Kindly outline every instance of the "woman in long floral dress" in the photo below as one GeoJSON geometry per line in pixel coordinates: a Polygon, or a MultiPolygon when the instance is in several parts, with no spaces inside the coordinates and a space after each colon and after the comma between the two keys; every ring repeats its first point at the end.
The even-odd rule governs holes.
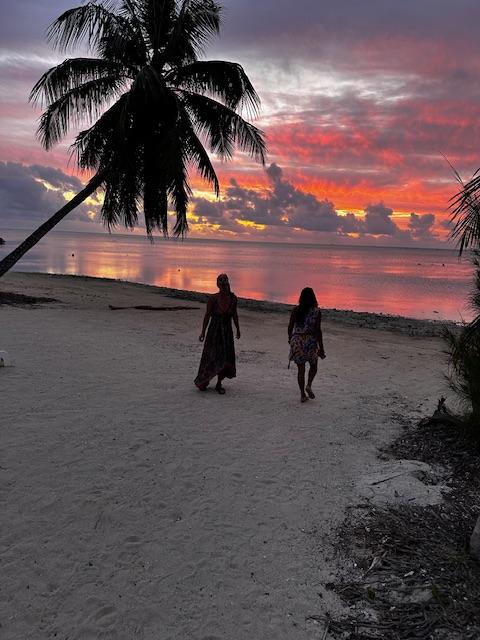
{"type": "Polygon", "coordinates": [[[298,305],[292,311],[288,328],[288,338],[290,346],[290,352],[289,361],[293,360],[297,365],[298,369],[297,379],[301,394],[301,403],[311,399],[315,399],[315,395],[312,390],[312,384],[317,372],[318,356],[322,359],[326,357],[323,344],[323,337],[321,327],[321,313],[313,289],[306,287],[301,292],[298,305]],[[305,371],[306,363],[309,363],[309,368],[307,384],[305,386],[305,371]]]}
{"type": "Polygon", "coordinates": [[[225,394],[225,390],[222,384],[223,379],[236,377],[235,351],[232,326],[232,319],[236,329],[236,339],[241,337],[237,309],[237,298],[231,290],[227,274],[220,274],[217,278],[217,284],[219,292],[210,296],[207,303],[207,307],[199,340],[205,343],[197,376],[194,382],[200,391],[205,391],[212,378],[218,377],[215,389],[219,394],[225,394]]]}

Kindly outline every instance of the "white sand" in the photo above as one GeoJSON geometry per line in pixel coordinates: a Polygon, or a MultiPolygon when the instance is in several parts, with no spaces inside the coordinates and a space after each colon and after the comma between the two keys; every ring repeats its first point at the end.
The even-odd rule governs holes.
{"type": "Polygon", "coordinates": [[[287,370],[286,314],[239,310],[243,338],[236,343],[238,379],[224,382],[228,394],[200,393],[192,386],[203,346],[197,341],[204,310],[198,302],[180,302],[197,310],[171,311],[108,310],[108,305],[178,305],[180,301],[162,296],[153,288],[98,280],[14,273],[0,279],[0,290],[60,299],[62,303],[20,307],[0,306],[0,347],[11,355],[15,366],[0,368],[1,469],[2,489],[0,636],[6,640],[74,639],[157,640],[273,640],[323,637],[323,629],[307,617],[338,609],[340,605],[325,587],[339,569],[332,558],[331,531],[343,518],[347,508],[366,501],[357,487],[358,478],[383,469],[376,450],[400,432],[399,418],[415,418],[430,413],[444,388],[441,340],[324,323],[326,358],[320,365],[315,387],[318,399],[300,405],[294,368],[287,370]]]}

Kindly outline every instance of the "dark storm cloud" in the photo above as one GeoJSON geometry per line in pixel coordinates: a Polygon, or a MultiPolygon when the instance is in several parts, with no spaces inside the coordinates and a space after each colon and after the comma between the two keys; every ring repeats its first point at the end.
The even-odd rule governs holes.
{"type": "Polygon", "coordinates": [[[401,230],[393,219],[393,210],[382,203],[370,204],[366,207],[364,217],[356,216],[352,213],[340,215],[331,201],[317,198],[314,194],[303,192],[283,177],[283,170],[274,163],[265,170],[270,182],[270,187],[263,194],[255,190],[243,188],[233,179],[223,201],[211,202],[201,198],[194,199],[194,213],[204,223],[219,224],[222,230],[239,231],[242,222],[251,222],[272,229],[283,228],[287,234],[293,229],[306,231],[334,233],[340,235],[355,233],[364,236],[383,236],[403,240],[407,242],[415,240],[431,240],[435,238],[432,228],[435,221],[434,214],[419,215],[415,213],[410,214],[408,230],[401,230]]]}
{"type": "MultiPolygon", "coordinates": [[[[372,0],[360,2],[356,0],[343,0],[339,3],[328,0],[303,0],[293,3],[289,0],[265,0],[260,3],[255,0],[224,0],[225,20],[222,43],[226,47],[237,46],[272,54],[276,57],[283,52],[285,59],[294,57],[311,58],[313,54],[322,53],[323,57],[338,56],[347,58],[349,52],[360,43],[393,43],[392,38],[405,41],[414,39],[462,42],[475,41],[480,14],[480,6],[476,0],[456,0],[454,4],[449,0],[372,0]]],[[[365,49],[365,56],[371,64],[377,52],[365,49]]],[[[396,58],[402,57],[407,51],[395,51],[396,58]]]]}
{"type": "Polygon", "coordinates": [[[391,217],[393,213],[392,209],[384,206],[383,204],[371,204],[366,207],[365,212],[364,227],[365,233],[376,235],[385,235],[394,236],[398,230],[398,229],[391,217]]]}
{"type": "Polygon", "coordinates": [[[272,185],[271,209],[283,218],[288,218],[288,226],[313,231],[336,231],[339,226],[339,218],[335,210],[333,203],[327,200],[320,200],[313,194],[304,192],[298,189],[291,183],[283,179],[283,170],[274,162],[266,171],[272,185]]]}
{"type": "Polygon", "coordinates": [[[435,217],[433,214],[429,214],[419,215],[415,213],[410,213],[409,229],[411,233],[414,238],[419,240],[431,237],[432,231],[433,226],[435,221],[435,217]]]}
{"type": "MultiPolygon", "coordinates": [[[[81,181],[75,177],[66,175],[62,171],[49,167],[37,165],[26,166],[18,163],[0,162],[0,201],[2,205],[0,209],[0,224],[15,226],[16,222],[22,225],[28,223],[38,224],[46,219],[66,203],[63,193],[68,192],[79,192],[83,187],[81,181]],[[46,188],[45,183],[49,184],[53,188],[46,188]]],[[[86,211],[92,208],[85,205],[81,205],[69,214],[69,218],[87,220],[86,211]]]]}

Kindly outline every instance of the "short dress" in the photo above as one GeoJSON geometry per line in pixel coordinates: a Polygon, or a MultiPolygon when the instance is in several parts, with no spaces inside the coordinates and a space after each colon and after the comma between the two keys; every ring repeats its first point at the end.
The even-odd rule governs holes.
{"type": "Polygon", "coordinates": [[[206,336],[198,373],[193,383],[200,389],[205,388],[213,378],[219,375],[223,378],[236,378],[236,366],[235,351],[232,324],[232,320],[237,304],[237,298],[232,292],[230,304],[227,309],[222,310],[216,297],[211,297],[212,312],[206,336]]]}
{"type": "Polygon", "coordinates": [[[298,365],[308,363],[316,363],[318,359],[318,343],[316,327],[321,316],[320,308],[314,307],[306,315],[303,325],[295,323],[290,341],[290,350],[289,361],[293,361],[298,365]]]}

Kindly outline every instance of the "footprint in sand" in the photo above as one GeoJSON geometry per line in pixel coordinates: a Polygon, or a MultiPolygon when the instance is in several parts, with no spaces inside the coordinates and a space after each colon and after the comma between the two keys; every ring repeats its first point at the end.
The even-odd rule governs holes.
{"type": "Polygon", "coordinates": [[[115,607],[107,605],[100,608],[93,616],[93,621],[99,626],[104,628],[109,627],[113,625],[115,621],[117,613],[115,607]]]}

